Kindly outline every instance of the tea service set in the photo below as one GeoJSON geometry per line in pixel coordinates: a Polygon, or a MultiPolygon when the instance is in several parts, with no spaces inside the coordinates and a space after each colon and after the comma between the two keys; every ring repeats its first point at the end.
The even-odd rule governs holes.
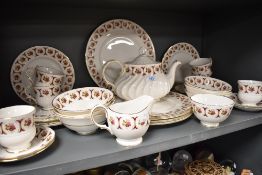
{"type": "Polygon", "coordinates": [[[6,162],[20,160],[35,155],[49,147],[54,142],[55,132],[50,127],[62,124],[69,129],[81,135],[88,135],[94,133],[98,128],[105,129],[116,136],[116,142],[123,146],[135,146],[142,143],[142,137],[147,131],[150,125],[163,125],[175,123],[185,120],[194,113],[204,126],[211,127],[216,127],[229,116],[234,105],[238,108],[243,109],[262,110],[262,83],[258,81],[238,81],[239,85],[238,97],[232,95],[232,87],[227,83],[211,77],[212,58],[200,58],[198,52],[190,43],[178,43],[170,47],[165,54],[161,63],[156,62],[153,44],[148,34],[139,26],[131,21],[122,19],[108,21],[99,26],[92,34],[87,44],[86,53],[86,60],[87,68],[92,78],[101,87],[87,87],[72,89],[75,81],[75,74],[73,66],[68,57],[57,49],[47,46],[38,46],[32,47],[21,53],[14,62],[11,71],[11,85],[18,96],[31,105],[18,105],[0,109],[0,162],[6,162]],[[180,83],[180,87],[187,95],[171,91],[171,87],[180,83]],[[129,45],[130,40],[135,44],[129,45]]]}

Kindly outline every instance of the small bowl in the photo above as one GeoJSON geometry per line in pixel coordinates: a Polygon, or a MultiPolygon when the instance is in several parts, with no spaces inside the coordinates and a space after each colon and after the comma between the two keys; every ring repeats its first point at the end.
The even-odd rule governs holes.
{"type": "MultiPolygon", "coordinates": [[[[94,133],[98,128],[93,122],[91,119],[91,114],[89,113],[77,115],[69,115],[61,114],[56,111],[55,112],[56,116],[57,116],[64,126],[65,126],[69,129],[74,131],[80,134],[81,135],[86,135],[94,133]]],[[[105,115],[106,114],[102,111],[96,111],[94,114],[95,120],[100,124],[104,124],[106,120],[105,115]]]]}
{"type": "Polygon", "coordinates": [[[185,82],[186,90],[189,86],[190,87],[196,90],[202,90],[222,92],[225,91],[232,91],[232,86],[229,84],[221,80],[209,77],[201,76],[189,76],[185,78],[185,82]]]}
{"type": "Polygon", "coordinates": [[[63,93],[59,95],[54,99],[52,104],[55,110],[61,114],[70,115],[76,115],[90,113],[91,109],[95,106],[97,105],[101,105],[108,106],[114,102],[114,94],[109,90],[104,88],[94,87],[83,87],[85,88],[80,88],[68,91],[63,93]]]}
{"type": "Polygon", "coordinates": [[[193,112],[197,118],[201,121],[201,124],[207,127],[215,127],[219,126],[219,123],[227,119],[229,116],[233,108],[235,102],[229,98],[227,97],[210,94],[198,94],[191,97],[193,112]]]}

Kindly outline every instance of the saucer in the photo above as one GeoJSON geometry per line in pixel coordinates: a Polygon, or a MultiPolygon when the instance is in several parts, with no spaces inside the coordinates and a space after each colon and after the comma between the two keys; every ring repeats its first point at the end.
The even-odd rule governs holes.
{"type": "Polygon", "coordinates": [[[246,105],[242,104],[240,100],[238,99],[237,94],[238,93],[233,93],[231,97],[231,99],[235,101],[235,103],[234,107],[241,110],[246,111],[254,112],[259,111],[261,111],[262,109],[262,102],[259,103],[253,106],[249,105],[246,105]]]}
{"type": "Polygon", "coordinates": [[[9,162],[21,160],[34,156],[38,154],[46,149],[54,142],[55,138],[55,133],[51,128],[45,127],[41,127],[37,126],[36,131],[36,135],[32,142],[32,143],[31,147],[24,151],[23,151],[16,153],[7,152],[6,148],[0,147],[0,162],[9,162]]]}
{"type": "Polygon", "coordinates": [[[189,113],[191,109],[191,102],[190,98],[185,95],[175,92],[170,91],[167,95],[154,103],[153,104],[150,113],[151,118],[158,119],[169,119],[184,115],[189,113]]]}
{"type": "Polygon", "coordinates": [[[36,123],[36,126],[51,127],[58,126],[62,125],[62,122],[58,119],[59,120],[48,122],[40,122],[36,123]]]}
{"type": "Polygon", "coordinates": [[[53,109],[49,110],[44,110],[36,106],[36,112],[35,121],[36,123],[41,122],[41,123],[44,122],[46,123],[55,121],[59,120],[59,119],[56,115],[53,109]]]}
{"type": "Polygon", "coordinates": [[[63,72],[65,76],[61,86],[61,91],[64,92],[72,89],[75,81],[75,74],[73,66],[69,58],[63,53],[57,49],[47,46],[35,46],[28,49],[24,51],[17,57],[13,63],[10,74],[10,78],[12,86],[15,92],[21,99],[30,104],[33,104],[33,101],[29,97],[30,94],[26,94],[27,88],[29,93],[33,91],[31,82],[29,80],[28,75],[31,79],[35,79],[33,77],[34,73],[27,75],[27,70],[34,68],[37,66],[41,66],[53,68],[59,70],[63,72]]]}

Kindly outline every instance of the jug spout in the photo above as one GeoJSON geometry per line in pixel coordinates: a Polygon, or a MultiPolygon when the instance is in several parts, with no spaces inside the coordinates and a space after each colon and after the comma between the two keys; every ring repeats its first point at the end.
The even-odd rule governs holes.
{"type": "Polygon", "coordinates": [[[175,77],[177,66],[181,64],[181,62],[177,61],[175,61],[170,68],[167,74],[167,79],[169,80],[170,88],[172,88],[172,86],[173,86],[175,82],[175,79],[176,75],[175,77]]]}

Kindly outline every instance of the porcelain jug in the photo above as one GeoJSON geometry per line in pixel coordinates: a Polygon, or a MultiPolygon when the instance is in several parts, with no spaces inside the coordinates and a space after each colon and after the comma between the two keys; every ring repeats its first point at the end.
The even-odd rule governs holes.
{"type": "Polygon", "coordinates": [[[134,99],[142,95],[147,95],[151,96],[155,99],[159,99],[163,97],[169,93],[175,81],[175,74],[177,66],[181,64],[181,62],[174,62],[166,75],[162,68],[162,63],[158,63],[146,56],[143,55],[136,58],[133,62],[129,63],[122,64],[121,62],[113,60],[108,62],[104,65],[102,75],[105,80],[108,84],[112,86],[112,90],[114,91],[117,96],[123,99],[128,100],[134,99]],[[121,67],[121,72],[115,82],[110,82],[105,75],[105,72],[108,66],[113,63],[118,63],[121,67]]]}
{"type": "Polygon", "coordinates": [[[145,134],[149,127],[150,121],[149,114],[152,104],[154,100],[152,97],[144,95],[133,100],[128,101],[124,102],[116,103],[108,107],[102,105],[98,105],[91,110],[91,119],[96,125],[102,129],[108,130],[111,134],[116,136],[116,139],[119,144],[125,146],[134,146],[140,144],[142,141],[142,136],[145,134]],[[99,124],[95,121],[93,113],[97,110],[97,108],[102,108],[106,111],[106,115],[108,126],[99,124]]]}

